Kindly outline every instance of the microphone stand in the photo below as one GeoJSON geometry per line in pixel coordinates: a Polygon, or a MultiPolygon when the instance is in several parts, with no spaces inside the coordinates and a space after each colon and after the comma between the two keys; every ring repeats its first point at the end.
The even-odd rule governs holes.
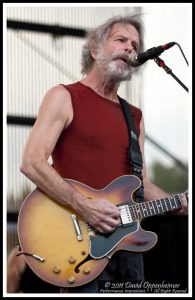
{"type": "Polygon", "coordinates": [[[161,60],[158,56],[154,58],[154,60],[157,64],[158,66],[163,68],[166,72],[166,73],[171,75],[187,92],[189,92],[188,88],[173,74],[171,69],[167,66],[166,65],[162,59],[161,60]]]}

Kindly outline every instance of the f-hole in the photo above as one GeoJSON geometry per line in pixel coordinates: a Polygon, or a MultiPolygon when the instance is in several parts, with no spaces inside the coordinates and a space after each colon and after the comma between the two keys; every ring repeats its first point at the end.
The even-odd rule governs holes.
{"type": "Polygon", "coordinates": [[[76,266],[74,271],[77,273],[79,273],[80,272],[79,267],[86,262],[92,259],[90,255],[90,253],[87,257],[76,266]]]}

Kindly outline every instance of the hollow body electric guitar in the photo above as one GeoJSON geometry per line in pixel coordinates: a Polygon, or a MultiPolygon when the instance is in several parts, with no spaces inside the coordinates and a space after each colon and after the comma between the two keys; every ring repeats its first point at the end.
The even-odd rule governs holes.
{"type": "Polygon", "coordinates": [[[51,199],[38,189],[36,189],[26,198],[21,207],[18,218],[18,235],[21,251],[18,255],[23,254],[28,264],[35,274],[45,281],[58,286],[65,287],[74,287],[82,285],[91,281],[97,277],[103,270],[116,251],[121,250],[132,251],[137,253],[146,251],[152,248],[157,242],[157,235],[152,232],[143,230],[140,225],[140,221],[146,217],[152,216],[181,208],[180,200],[178,195],[162,199],[154,200],[137,204],[132,199],[134,193],[140,186],[141,182],[135,175],[125,175],[116,179],[104,188],[100,190],[96,190],[75,180],[65,179],[74,188],[87,197],[91,198],[91,201],[103,198],[108,200],[120,207],[121,221],[119,226],[111,233],[103,235],[98,233],[91,227],[72,209],[66,208],[55,201],[51,199]]]}

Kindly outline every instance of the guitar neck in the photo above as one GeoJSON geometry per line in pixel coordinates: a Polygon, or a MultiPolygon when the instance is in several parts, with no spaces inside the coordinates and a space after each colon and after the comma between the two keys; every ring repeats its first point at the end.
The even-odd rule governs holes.
{"type": "MultiPolygon", "coordinates": [[[[167,212],[176,210],[181,208],[181,202],[179,196],[180,195],[172,195],[174,196],[164,198],[162,199],[153,200],[146,202],[145,202],[138,204],[132,205],[129,207],[131,214],[131,215],[134,220],[139,219],[141,219],[145,217],[152,216],[160,214],[167,212]]],[[[188,193],[185,193],[186,199],[188,199],[188,193]]]]}

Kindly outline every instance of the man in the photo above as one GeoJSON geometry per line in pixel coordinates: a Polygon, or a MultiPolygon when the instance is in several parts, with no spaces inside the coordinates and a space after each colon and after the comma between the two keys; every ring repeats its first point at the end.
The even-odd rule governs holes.
{"type": "MultiPolygon", "coordinates": [[[[143,50],[143,31],[141,23],[135,16],[113,18],[90,32],[83,48],[82,72],[85,76],[82,80],[71,85],[59,85],[52,88],[47,92],[42,102],[36,122],[31,132],[24,151],[21,171],[49,196],[58,202],[73,209],[82,216],[85,221],[100,233],[106,234],[115,230],[120,221],[120,209],[106,199],[100,199],[92,201],[71,187],[63,178],[69,178],[74,179],[96,189],[102,189],[113,180],[122,175],[131,174],[127,154],[129,143],[127,128],[117,93],[121,81],[129,80],[135,70],[129,66],[128,59],[143,50]],[[51,154],[54,165],[51,165],[47,162],[51,154]]],[[[116,280],[116,273],[119,280],[143,280],[143,267],[142,256],[138,254],[117,253],[100,276],[100,280],[116,280]]],[[[130,108],[137,133],[139,137],[139,143],[142,155],[143,165],[144,201],[166,197],[167,193],[151,183],[147,175],[144,157],[144,123],[141,110],[130,104],[130,108]]],[[[97,281],[72,290],[76,292],[99,292],[97,281]]],[[[179,213],[186,213],[186,200],[183,194],[181,200],[183,207],[179,213]]]]}

